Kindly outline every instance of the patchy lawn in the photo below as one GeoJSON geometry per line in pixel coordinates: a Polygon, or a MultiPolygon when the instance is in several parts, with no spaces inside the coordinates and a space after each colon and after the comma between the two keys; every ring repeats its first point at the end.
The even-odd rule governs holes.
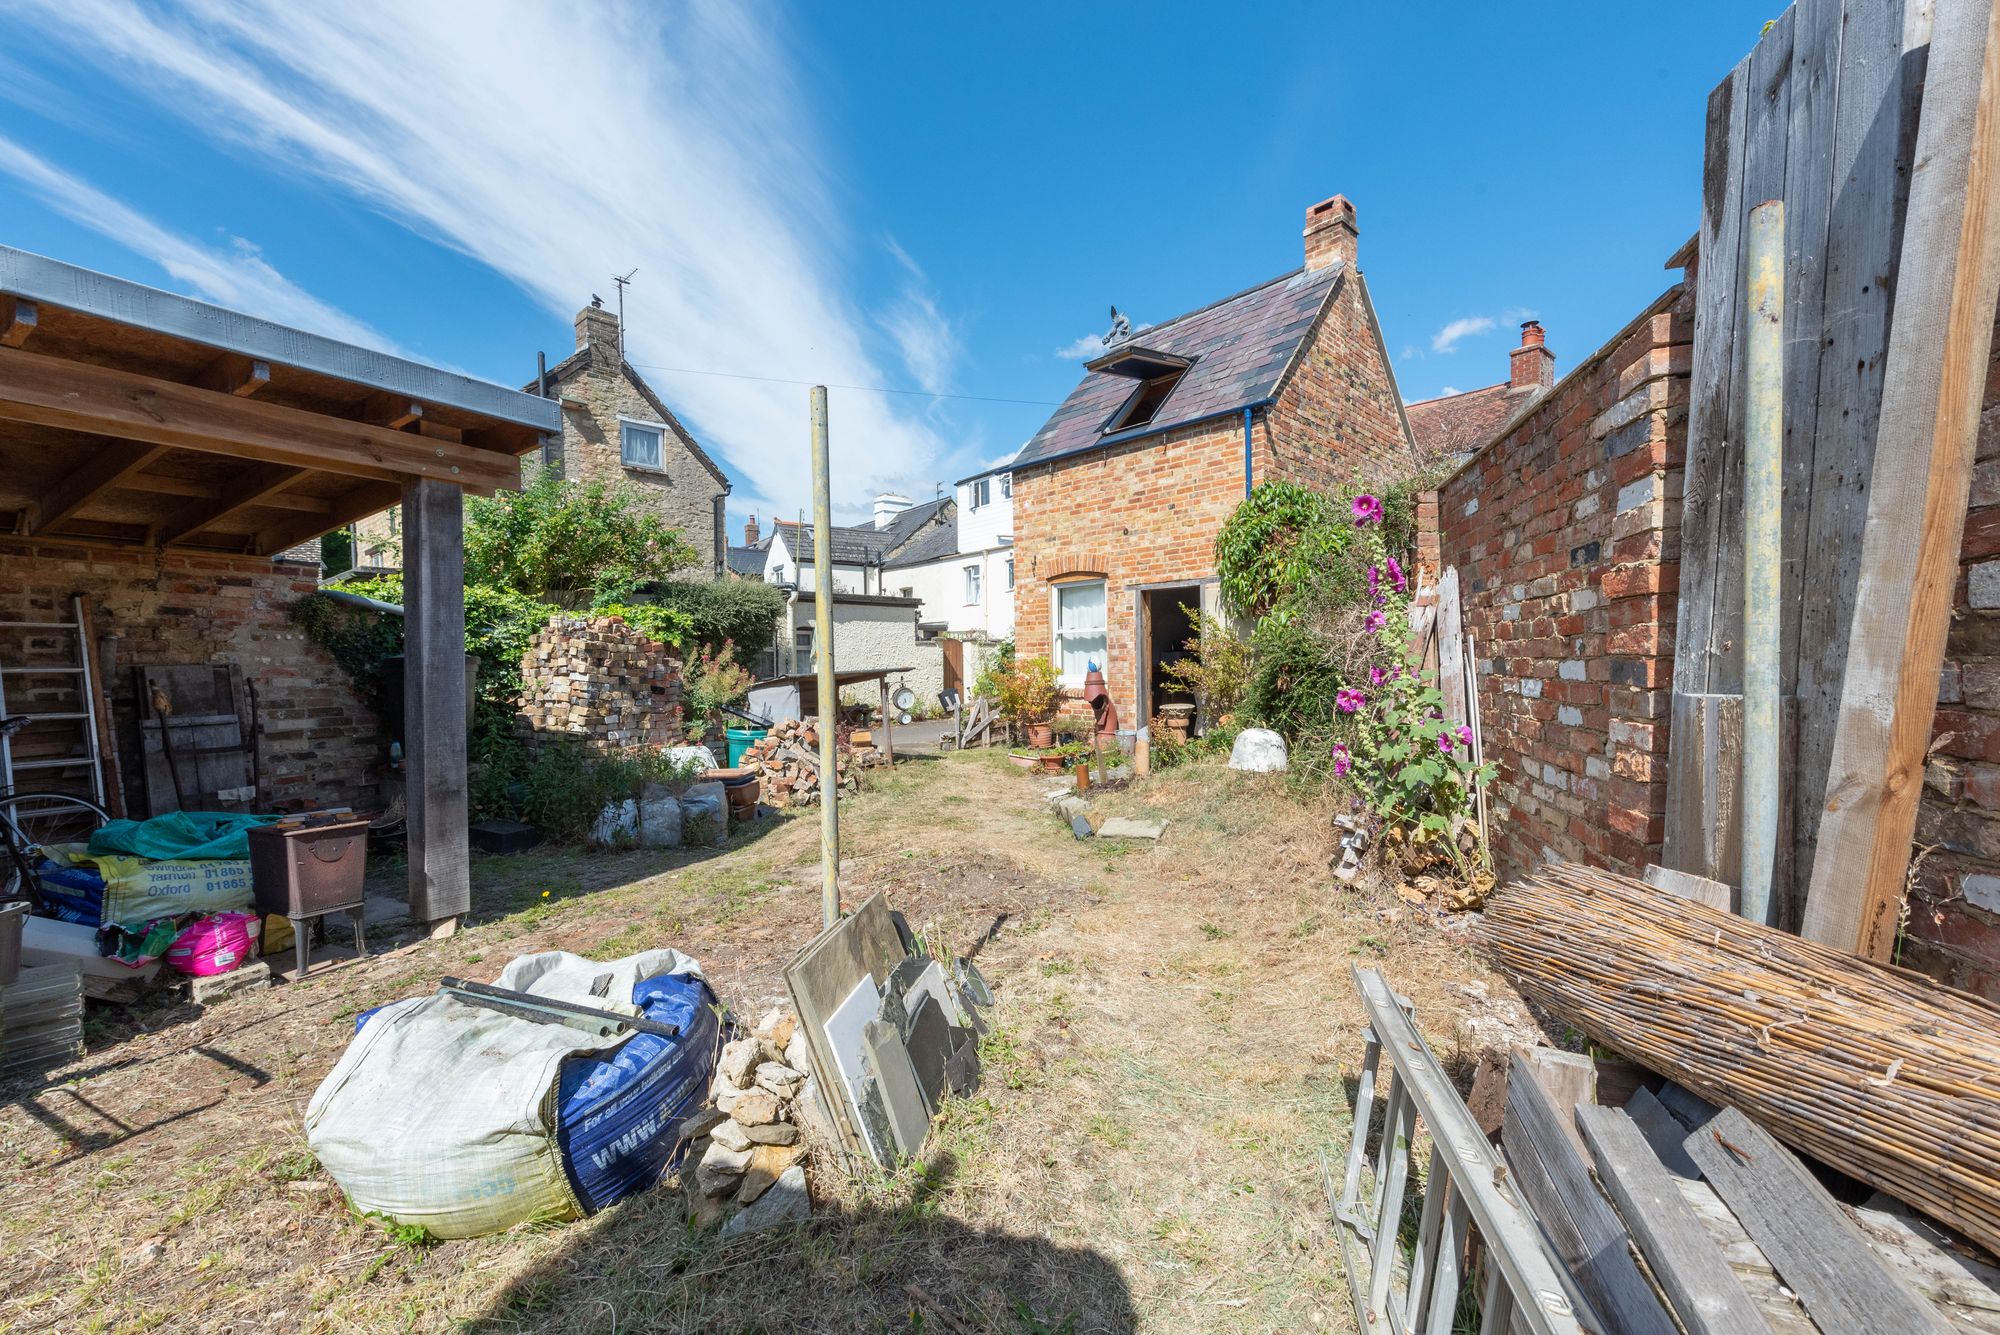
{"type": "Polygon", "coordinates": [[[359,1010],[429,989],[447,973],[489,978],[514,954],[558,947],[603,958],[666,944],[699,957],[724,999],[750,1017],[784,999],[780,969],[818,927],[817,812],[769,824],[712,856],[535,854],[475,863],[475,920],[466,932],[209,1009],[169,1008],[93,1023],[90,1055],[49,1085],[0,1089],[0,1331],[250,1331],[922,1331],[1035,1332],[1352,1329],[1318,1179],[1319,1155],[1343,1146],[1360,1023],[1348,972],[1356,961],[1383,968],[1448,1053],[1464,978],[1507,992],[1462,946],[1331,880],[1328,813],[1290,798],[1280,783],[1205,765],[1098,798],[1109,811],[1171,819],[1159,845],[1077,841],[1039,802],[1048,782],[988,752],[906,762],[843,808],[843,888],[850,903],[883,889],[914,924],[975,955],[1000,994],[981,1092],[949,1107],[922,1163],[864,1182],[816,1176],[823,1216],[802,1231],[719,1246],[687,1229],[677,1194],[662,1188],[583,1223],[432,1246],[351,1214],[303,1142],[304,1103],[345,1046],[359,1010]]]}

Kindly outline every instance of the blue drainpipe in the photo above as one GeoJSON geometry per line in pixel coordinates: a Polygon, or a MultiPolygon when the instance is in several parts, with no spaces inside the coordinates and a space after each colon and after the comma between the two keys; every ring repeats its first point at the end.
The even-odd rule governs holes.
{"type": "Polygon", "coordinates": [[[1246,406],[1243,411],[1244,435],[1244,486],[1246,499],[1251,495],[1253,484],[1253,439],[1252,426],[1253,406],[1246,406]]]}

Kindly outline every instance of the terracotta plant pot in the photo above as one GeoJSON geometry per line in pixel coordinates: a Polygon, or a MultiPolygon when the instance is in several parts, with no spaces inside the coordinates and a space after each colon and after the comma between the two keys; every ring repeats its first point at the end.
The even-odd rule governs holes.
{"type": "Polygon", "coordinates": [[[1040,757],[1040,764],[1044,772],[1051,773],[1061,773],[1064,767],[1064,757],[1058,754],[1045,754],[1040,757]]]}
{"type": "Polygon", "coordinates": [[[1040,768],[1040,761],[1038,757],[1032,754],[1010,752],[1008,758],[1011,763],[1019,767],[1029,770],[1034,770],[1040,768]]]}
{"type": "Polygon", "coordinates": [[[1053,728],[1051,724],[1028,724],[1027,729],[1029,744],[1034,747],[1040,749],[1047,748],[1053,745],[1054,739],[1053,728]]]}

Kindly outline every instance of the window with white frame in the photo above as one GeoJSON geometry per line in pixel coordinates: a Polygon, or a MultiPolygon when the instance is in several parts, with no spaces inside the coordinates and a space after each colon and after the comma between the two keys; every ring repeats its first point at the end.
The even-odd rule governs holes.
{"type": "Polygon", "coordinates": [[[971,484],[969,491],[970,506],[974,509],[980,508],[990,503],[990,479],[981,478],[971,484]]]}
{"type": "Polygon", "coordinates": [[[794,649],[797,654],[809,656],[813,650],[814,627],[810,624],[796,626],[795,631],[794,649]]]}
{"type": "Polygon", "coordinates": [[[982,573],[979,564],[964,566],[965,600],[966,605],[977,605],[981,600],[981,583],[982,573]]]}
{"type": "Polygon", "coordinates": [[[1005,560],[1005,588],[1010,591],[1015,588],[1015,565],[1014,558],[1010,556],[1005,560]]]}
{"type": "Polygon", "coordinates": [[[621,460],[625,467],[659,470],[664,468],[663,455],[664,425],[621,419],[621,460]]]}
{"type": "Polygon", "coordinates": [[[1003,498],[1011,498],[1012,490],[1011,473],[1003,473],[1000,477],[1001,494],[1003,498]]]}
{"type": "Polygon", "coordinates": [[[1052,591],[1054,602],[1054,648],[1061,681],[1066,686],[1080,686],[1091,663],[1095,662],[1102,666],[1106,648],[1106,586],[1103,580],[1082,580],[1055,585],[1052,591]]]}

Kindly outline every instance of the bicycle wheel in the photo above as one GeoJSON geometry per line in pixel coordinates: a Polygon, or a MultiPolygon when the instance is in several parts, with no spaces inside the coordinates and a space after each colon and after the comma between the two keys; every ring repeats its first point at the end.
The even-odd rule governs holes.
{"type": "Polygon", "coordinates": [[[43,845],[87,842],[93,833],[110,819],[103,809],[88,799],[64,793],[11,793],[0,797],[0,835],[8,846],[4,855],[0,855],[0,899],[21,898],[26,890],[37,889],[24,883],[40,858],[43,845]]]}

